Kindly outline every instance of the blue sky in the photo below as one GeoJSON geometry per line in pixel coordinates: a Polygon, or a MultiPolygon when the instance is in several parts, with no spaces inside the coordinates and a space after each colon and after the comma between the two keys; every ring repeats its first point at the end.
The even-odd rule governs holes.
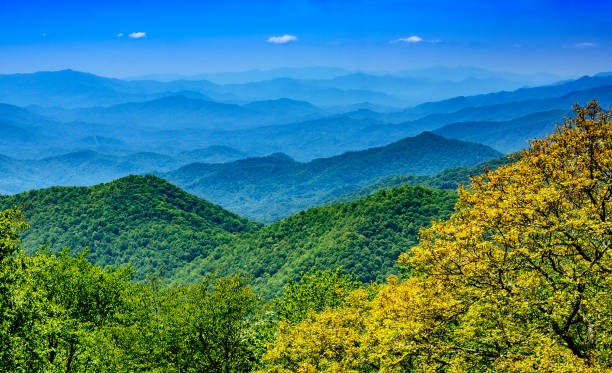
{"type": "Polygon", "coordinates": [[[48,1],[2,0],[0,4],[0,73],[25,72],[70,68],[118,77],[157,73],[197,74],[202,72],[233,71],[293,66],[333,66],[370,71],[390,71],[441,65],[455,66],[468,65],[518,72],[548,72],[570,76],[612,70],[612,1],[494,0],[394,1],[390,0],[264,1],[113,1],[48,1]]]}

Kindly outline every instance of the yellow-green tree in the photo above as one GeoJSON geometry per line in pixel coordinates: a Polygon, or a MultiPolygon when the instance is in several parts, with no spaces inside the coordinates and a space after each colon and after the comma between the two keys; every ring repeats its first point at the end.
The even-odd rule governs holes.
{"type": "Polygon", "coordinates": [[[612,125],[610,114],[593,101],[585,107],[576,107],[574,116],[566,119],[547,139],[533,141],[530,148],[519,154],[516,162],[475,178],[467,188],[460,188],[455,215],[422,231],[420,244],[401,256],[399,261],[411,276],[407,281],[389,281],[373,301],[361,301],[352,309],[326,310],[293,327],[281,329],[276,344],[266,355],[271,370],[334,371],[591,371],[596,372],[611,369],[612,319],[612,267],[610,246],[612,241],[612,125]],[[294,351],[303,351],[342,332],[342,343],[330,350],[310,349],[319,356],[296,355],[294,351]]]}

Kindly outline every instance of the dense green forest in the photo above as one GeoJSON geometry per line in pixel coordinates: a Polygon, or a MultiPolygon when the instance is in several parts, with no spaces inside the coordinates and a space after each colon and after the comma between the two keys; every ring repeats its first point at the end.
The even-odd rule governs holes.
{"type": "Polygon", "coordinates": [[[227,275],[238,271],[252,276],[257,287],[274,293],[279,291],[284,281],[315,265],[323,269],[332,269],[341,266],[355,274],[359,280],[366,282],[384,279],[387,274],[396,273],[395,261],[403,247],[415,244],[418,230],[436,219],[448,217],[452,211],[455,200],[454,192],[407,186],[381,192],[353,202],[309,209],[266,227],[239,217],[210,203],[187,193],[159,178],[150,176],[132,176],[92,187],[57,187],[9,196],[0,197],[0,207],[22,206],[31,228],[22,234],[23,247],[31,254],[43,244],[56,253],[65,246],[79,250],[89,247],[88,260],[102,266],[131,264],[138,281],[148,274],[162,273],[167,280],[183,283],[192,282],[214,271],[227,275]]]}
{"type": "Polygon", "coordinates": [[[0,373],[612,373],[612,0],[574,1],[333,0],[247,1],[0,1],[0,373]]]}
{"type": "Polygon", "coordinates": [[[161,179],[150,176],[129,176],[112,182],[91,187],[57,187],[0,197],[0,205],[4,208],[15,206],[21,207],[31,227],[22,234],[23,246],[28,253],[32,253],[42,245],[47,245],[55,252],[66,246],[80,251],[89,246],[88,260],[102,266],[111,265],[115,266],[131,263],[137,279],[143,279],[146,274],[155,274],[161,271],[167,276],[172,276],[176,269],[200,256],[205,255],[220,244],[230,242],[236,233],[257,230],[260,225],[242,218],[215,205],[189,194],[161,179]]]}
{"type": "Polygon", "coordinates": [[[200,278],[217,269],[221,274],[228,275],[235,271],[252,275],[255,288],[272,293],[278,292],[287,279],[297,277],[298,273],[314,266],[329,270],[339,267],[354,274],[362,282],[381,281],[389,274],[399,274],[395,263],[398,256],[406,248],[416,244],[419,229],[428,225],[434,220],[446,218],[452,213],[456,198],[455,192],[418,187],[403,186],[395,189],[385,190],[353,202],[313,208],[302,212],[265,227],[256,232],[239,235],[234,241],[221,245],[210,255],[196,258],[184,267],[176,276],[181,282],[200,278]]]}

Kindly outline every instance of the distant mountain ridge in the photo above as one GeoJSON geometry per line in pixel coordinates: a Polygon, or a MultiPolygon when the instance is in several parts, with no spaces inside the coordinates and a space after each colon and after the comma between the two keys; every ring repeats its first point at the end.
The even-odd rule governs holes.
{"type": "Polygon", "coordinates": [[[312,102],[314,104],[328,103],[333,106],[365,101],[391,101],[395,99],[383,93],[364,90],[345,90],[313,87],[295,79],[280,78],[254,83],[219,85],[206,80],[176,80],[163,82],[152,80],[125,80],[103,77],[88,73],[70,70],[48,71],[27,74],[16,74],[0,75],[0,101],[19,106],[35,105],[46,106],[62,106],[68,108],[102,106],[114,105],[129,102],[138,102],[151,100],[177,92],[188,91],[204,95],[212,100],[229,103],[245,103],[251,101],[287,98],[312,102]]]}
{"type": "Polygon", "coordinates": [[[215,143],[223,143],[236,148],[241,149],[251,154],[257,154],[275,152],[283,152],[300,161],[309,161],[313,159],[329,157],[349,151],[357,151],[372,147],[385,145],[396,140],[399,137],[382,136],[376,137],[362,136],[367,128],[378,125],[383,125],[384,123],[374,120],[353,118],[348,116],[340,115],[285,124],[259,127],[229,131],[210,131],[205,134],[208,141],[215,143]]]}
{"type": "Polygon", "coordinates": [[[0,101],[21,106],[34,105],[76,107],[106,106],[128,102],[145,101],[182,92],[193,92],[215,101],[242,103],[249,101],[284,98],[307,101],[319,106],[349,105],[366,101],[381,105],[404,106],[460,95],[468,95],[505,89],[516,89],[529,83],[542,81],[525,76],[497,73],[474,69],[468,74],[457,71],[440,77],[422,71],[419,77],[418,72],[395,74],[378,74],[322,69],[319,73],[293,74],[291,69],[287,69],[287,75],[274,74],[260,75],[260,79],[240,80],[223,79],[217,84],[205,79],[206,74],[196,80],[180,79],[159,81],[153,80],[123,80],[70,70],[48,71],[26,74],[0,75],[0,101]],[[459,80],[447,79],[451,76],[462,76],[459,80]]]}
{"type": "Polygon", "coordinates": [[[273,221],[309,207],[319,205],[342,194],[345,186],[370,182],[384,177],[408,174],[419,175],[431,175],[448,168],[459,166],[471,166],[489,159],[498,157],[502,154],[484,145],[446,139],[432,133],[424,133],[417,136],[404,139],[386,146],[354,152],[348,152],[334,157],[317,159],[307,163],[296,162],[284,155],[276,155],[260,158],[251,158],[225,164],[214,165],[197,163],[160,175],[175,184],[194,194],[218,204],[243,216],[266,222],[273,221]]]}
{"type": "Polygon", "coordinates": [[[518,150],[517,144],[523,145],[534,136],[542,136],[550,133],[553,128],[554,121],[560,122],[563,117],[562,112],[569,112],[573,104],[577,103],[584,104],[596,98],[602,106],[607,107],[612,105],[612,85],[610,86],[599,86],[577,91],[573,91],[562,96],[497,104],[484,106],[472,106],[445,113],[437,113],[429,114],[418,119],[389,124],[383,121],[390,116],[397,116],[399,113],[382,114],[364,110],[344,115],[365,120],[377,120],[383,123],[364,129],[363,136],[373,139],[412,136],[423,131],[439,131],[443,127],[452,124],[459,131],[453,134],[454,138],[465,139],[472,141],[481,141],[489,145],[503,137],[508,144],[497,143],[501,150],[510,152],[518,150]],[[490,128],[500,128],[494,138],[488,139],[484,136],[470,138],[468,133],[461,134],[461,122],[490,122],[490,128]],[[544,116],[548,116],[547,121],[533,122],[530,127],[528,122],[530,117],[544,116]],[[525,125],[530,128],[528,132],[521,132],[518,127],[525,129],[525,125]],[[559,113],[550,115],[554,110],[559,113]]]}
{"type": "MultiPolygon", "coordinates": [[[[396,112],[376,112],[386,106],[360,103],[366,107],[347,113],[335,112],[342,106],[336,106],[330,111],[306,101],[284,98],[229,103],[216,101],[221,96],[227,98],[235,93],[215,90],[222,86],[208,82],[192,81],[158,82],[150,81],[126,81],[66,70],[67,71],[0,76],[0,85],[24,81],[38,83],[38,88],[26,89],[27,97],[47,97],[43,106],[32,105],[25,108],[3,104],[0,109],[0,153],[18,159],[39,159],[86,149],[118,156],[139,152],[170,154],[218,145],[225,145],[254,156],[261,156],[275,152],[282,152],[301,162],[384,145],[426,131],[436,131],[446,126],[454,125],[453,137],[492,145],[503,151],[514,151],[526,143],[527,139],[547,134],[552,127],[550,122],[519,123],[535,113],[556,110],[568,110],[574,102],[587,102],[596,97],[604,107],[612,103],[612,79],[607,73],[552,85],[433,102],[396,112]],[[48,107],[56,97],[68,100],[70,105],[80,102],[79,83],[95,95],[96,86],[104,92],[118,93],[117,99],[135,98],[147,100],[101,106],[105,99],[98,100],[95,107],[78,108],[48,107]],[[501,128],[494,131],[485,130],[490,136],[470,137],[471,127],[457,124],[464,123],[489,122],[488,128],[501,128]],[[66,79],[70,81],[65,88],[58,83],[66,79]],[[481,106],[473,106],[492,102],[502,102],[481,106]],[[201,93],[213,89],[212,95],[201,93]]],[[[380,84],[392,76],[357,73],[317,81],[323,90],[332,81],[348,87],[352,84],[380,84]]],[[[274,82],[234,85],[236,89],[264,96],[266,91],[259,89],[269,83],[282,92],[294,92],[295,79],[279,79],[274,82]]],[[[401,85],[414,78],[408,73],[395,83],[401,85]]],[[[465,74],[460,69],[448,71],[449,76],[465,74]]],[[[351,103],[346,108],[362,107],[351,103]]],[[[0,95],[8,94],[6,90],[0,90],[0,95]]]]}
{"type": "Polygon", "coordinates": [[[134,126],[163,129],[167,130],[191,128],[206,129],[222,129],[226,130],[244,127],[254,127],[260,125],[285,123],[323,116],[323,111],[309,103],[286,99],[252,102],[246,105],[228,104],[177,95],[175,96],[166,96],[149,101],[125,103],[102,107],[80,108],[68,110],[37,108],[40,113],[60,121],[68,122],[81,120],[85,117],[88,122],[110,125],[128,124],[134,126]]]}
{"type": "Polygon", "coordinates": [[[542,138],[553,132],[557,123],[561,123],[564,117],[572,114],[565,110],[552,110],[534,113],[518,118],[506,121],[461,122],[449,124],[434,131],[433,132],[445,137],[480,143],[488,145],[495,149],[504,153],[509,153],[518,151],[527,147],[527,140],[542,138]]]}
{"type": "Polygon", "coordinates": [[[522,88],[512,91],[505,91],[471,96],[469,97],[461,96],[441,101],[424,103],[419,105],[412,109],[408,109],[407,112],[426,113],[446,113],[455,111],[469,107],[499,105],[514,102],[537,100],[546,99],[565,96],[575,91],[583,91],[599,87],[612,85],[612,76],[604,74],[596,74],[593,76],[584,76],[576,80],[572,80],[543,86],[522,88]]]}

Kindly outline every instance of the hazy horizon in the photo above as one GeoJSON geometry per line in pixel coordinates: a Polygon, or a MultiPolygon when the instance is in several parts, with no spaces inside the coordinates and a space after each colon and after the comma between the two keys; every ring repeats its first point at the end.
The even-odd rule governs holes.
{"type": "Polygon", "coordinates": [[[119,78],[156,74],[173,74],[190,75],[297,67],[326,66],[369,72],[387,72],[426,68],[434,66],[475,66],[490,70],[526,74],[547,72],[566,78],[608,71],[608,61],[612,60],[612,20],[601,15],[610,13],[612,4],[604,1],[577,2],[548,0],[487,2],[477,1],[456,2],[452,1],[317,1],[293,0],[279,3],[238,1],[220,3],[216,2],[175,1],[170,4],[158,1],[107,2],[95,4],[72,1],[43,2],[39,1],[3,2],[0,6],[0,74],[70,69],[119,78]]]}
{"type": "MultiPolygon", "coordinates": [[[[312,70],[311,74],[323,76],[314,79],[326,79],[330,77],[352,74],[391,75],[414,73],[418,73],[423,71],[440,69],[441,70],[479,70],[493,74],[509,74],[526,77],[535,76],[546,76],[551,78],[572,79],[587,75],[591,76],[600,73],[608,73],[608,70],[598,70],[583,74],[564,75],[551,73],[544,71],[525,72],[496,69],[473,65],[460,65],[456,66],[446,65],[433,65],[403,69],[389,70],[350,69],[339,66],[309,65],[302,66],[281,66],[273,68],[253,68],[238,70],[212,70],[187,73],[176,71],[153,72],[129,75],[108,74],[68,67],[52,69],[28,70],[8,72],[0,72],[0,75],[27,74],[46,72],[74,71],[109,78],[128,80],[138,80],[145,79],[167,81],[177,79],[206,79],[206,76],[258,73],[278,73],[279,76],[286,77],[299,72],[312,70]]],[[[308,77],[297,79],[309,79],[308,77]]]]}

